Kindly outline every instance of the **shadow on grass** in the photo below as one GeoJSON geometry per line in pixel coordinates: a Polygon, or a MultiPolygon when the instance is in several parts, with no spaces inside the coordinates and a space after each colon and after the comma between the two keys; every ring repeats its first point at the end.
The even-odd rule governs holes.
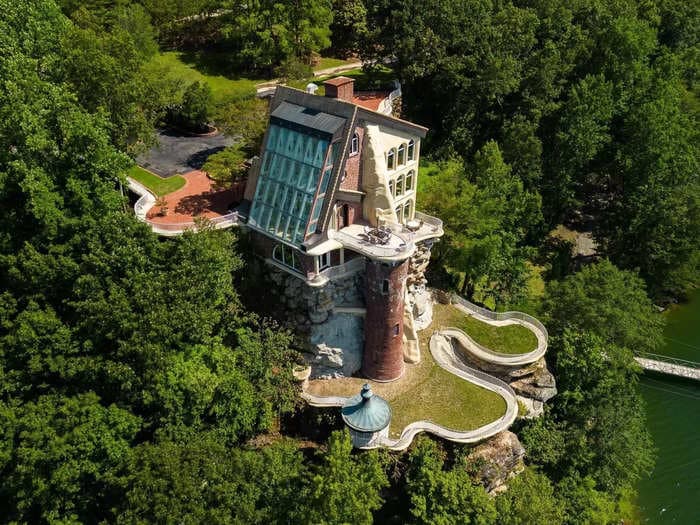
{"type": "Polygon", "coordinates": [[[268,75],[265,75],[258,72],[242,69],[235,59],[237,55],[235,50],[221,47],[195,51],[192,50],[180,52],[180,58],[182,62],[205,75],[214,76],[221,76],[233,80],[241,80],[243,79],[263,82],[272,78],[268,75]]]}

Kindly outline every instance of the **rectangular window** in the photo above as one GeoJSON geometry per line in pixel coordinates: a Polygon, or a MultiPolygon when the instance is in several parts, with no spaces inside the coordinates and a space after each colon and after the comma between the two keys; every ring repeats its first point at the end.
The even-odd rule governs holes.
{"type": "Polygon", "coordinates": [[[382,293],[384,294],[388,294],[389,292],[389,281],[388,279],[384,279],[382,285],[382,293]]]}
{"type": "Polygon", "coordinates": [[[357,133],[355,133],[352,138],[350,154],[353,155],[357,154],[359,151],[359,137],[357,133]]]}
{"type": "Polygon", "coordinates": [[[323,270],[330,267],[331,265],[331,252],[327,252],[319,256],[319,266],[320,270],[323,270]]]}

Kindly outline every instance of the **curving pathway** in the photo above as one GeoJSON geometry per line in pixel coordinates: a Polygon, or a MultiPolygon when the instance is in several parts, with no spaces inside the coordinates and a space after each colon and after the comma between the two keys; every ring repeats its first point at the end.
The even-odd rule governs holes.
{"type": "Polygon", "coordinates": [[[458,296],[453,296],[453,304],[456,308],[473,317],[485,323],[495,326],[502,326],[518,324],[530,330],[537,337],[537,346],[535,350],[522,354],[508,354],[496,352],[476,342],[462,330],[454,327],[444,328],[440,333],[455,340],[463,349],[482,361],[493,364],[509,367],[518,367],[531,364],[543,357],[547,349],[548,341],[548,334],[545,327],[535,318],[521,312],[493,312],[482,308],[458,296]]]}
{"type": "MultiPolygon", "coordinates": [[[[398,439],[392,439],[388,437],[381,437],[376,444],[369,448],[380,446],[394,450],[404,450],[409,446],[415,436],[421,432],[428,432],[445,439],[461,443],[472,443],[486,439],[510,427],[518,415],[518,406],[515,394],[510,386],[496,378],[467,366],[458,356],[449,340],[443,335],[439,333],[434,333],[430,340],[430,350],[433,357],[439,366],[453,374],[465,380],[499,394],[506,402],[506,411],[500,418],[486,425],[470,431],[460,431],[449,429],[428,421],[417,421],[406,426],[398,439]]],[[[320,407],[340,407],[344,405],[348,398],[339,396],[319,397],[304,391],[301,395],[310,405],[320,407]]]]}

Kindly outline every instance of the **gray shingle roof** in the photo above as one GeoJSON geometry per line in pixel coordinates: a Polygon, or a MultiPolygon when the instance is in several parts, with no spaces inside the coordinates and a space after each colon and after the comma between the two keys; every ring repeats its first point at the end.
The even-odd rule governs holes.
{"type": "Polygon", "coordinates": [[[272,117],[296,124],[301,126],[333,135],[345,124],[346,120],[341,117],[310,108],[284,101],[271,113],[272,117]]]}

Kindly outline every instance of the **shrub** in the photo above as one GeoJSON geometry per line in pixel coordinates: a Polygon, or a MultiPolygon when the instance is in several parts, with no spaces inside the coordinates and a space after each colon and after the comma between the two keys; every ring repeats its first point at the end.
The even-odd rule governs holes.
{"type": "Polygon", "coordinates": [[[209,108],[211,97],[211,88],[204,82],[196,81],[188,86],[184,93],[183,98],[181,103],[170,110],[169,115],[169,120],[171,124],[195,132],[202,132],[208,130],[209,108]]]}

